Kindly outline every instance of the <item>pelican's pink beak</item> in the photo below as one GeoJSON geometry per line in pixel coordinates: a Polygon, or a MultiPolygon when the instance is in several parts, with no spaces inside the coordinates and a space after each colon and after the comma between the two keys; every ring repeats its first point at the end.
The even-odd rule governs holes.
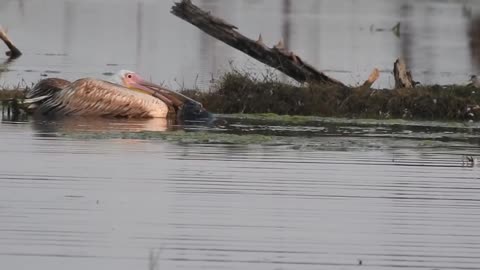
{"type": "Polygon", "coordinates": [[[136,80],[136,84],[143,89],[149,89],[149,91],[157,92],[160,90],[165,90],[165,88],[161,87],[161,86],[147,81],[140,78],[141,79],[136,80]]]}
{"type": "Polygon", "coordinates": [[[143,79],[139,76],[135,76],[135,77],[131,79],[131,84],[130,82],[129,88],[132,88],[140,90],[161,100],[165,103],[170,106],[174,103],[173,102],[169,97],[165,95],[162,91],[169,91],[156,84],[147,81],[143,79]]]}
{"type": "Polygon", "coordinates": [[[165,88],[161,86],[147,81],[143,79],[139,76],[135,74],[133,78],[131,78],[130,88],[138,89],[147,93],[155,97],[160,99],[169,105],[182,106],[186,102],[198,104],[202,105],[194,100],[182,94],[165,88]]]}
{"type": "Polygon", "coordinates": [[[163,88],[160,86],[147,81],[140,77],[139,75],[135,74],[130,74],[128,75],[133,77],[123,78],[124,84],[125,86],[126,84],[128,88],[140,90],[147,93],[151,95],[153,95],[163,88]]]}
{"type": "Polygon", "coordinates": [[[144,80],[140,78],[132,78],[129,83],[124,83],[129,86],[128,87],[128,88],[140,90],[148,94],[152,95],[156,92],[154,91],[156,90],[152,89],[146,85],[144,80]]]}

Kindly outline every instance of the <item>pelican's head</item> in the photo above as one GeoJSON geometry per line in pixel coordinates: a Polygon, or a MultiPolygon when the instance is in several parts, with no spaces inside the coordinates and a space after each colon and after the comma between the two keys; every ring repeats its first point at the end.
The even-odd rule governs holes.
{"type": "Polygon", "coordinates": [[[111,82],[118,84],[135,91],[141,92],[146,94],[153,95],[156,91],[150,88],[152,88],[152,84],[146,81],[140,76],[136,73],[132,71],[126,70],[121,70],[111,77],[111,82]]]}

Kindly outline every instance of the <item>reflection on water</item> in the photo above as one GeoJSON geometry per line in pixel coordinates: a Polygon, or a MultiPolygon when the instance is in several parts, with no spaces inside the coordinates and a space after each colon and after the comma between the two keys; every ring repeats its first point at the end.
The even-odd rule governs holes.
{"type": "Polygon", "coordinates": [[[132,119],[98,118],[92,117],[88,118],[80,117],[70,117],[70,118],[55,120],[43,119],[36,119],[36,121],[32,121],[32,125],[33,125],[38,134],[45,134],[47,135],[59,133],[93,132],[122,131],[134,132],[149,131],[161,132],[174,129],[173,120],[168,120],[164,118],[142,119],[132,119]]]}
{"type": "Polygon", "coordinates": [[[183,131],[163,131],[161,121],[78,119],[69,121],[0,122],[0,258],[3,267],[10,269],[38,268],[43,269],[148,269],[151,264],[163,269],[357,269],[360,263],[369,269],[477,269],[480,262],[480,215],[480,182],[479,167],[462,166],[463,155],[479,155],[479,144],[461,140],[462,136],[478,136],[478,127],[433,123],[422,129],[414,121],[401,128],[394,124],[371,124],[349,125],[345,122],[335,125],[313,120],[307,124],[280,125],[275,123],[230,118],[228,127],[205,128],[200,132],[185,128],[190,133],[206,136],[232,136],[240,129],[246,137],[262,134],[267,130],[276,131],[265,135],[270,141],[208,143],[204,140],[181,143],[162,139],[161,135],[187,134],[183,131]],[[160,139],[117,139],[115,132],[141,133],[149,130],[160,139]],[[89,139],[73,135],[80,133],[93,134],[89,139]],[[442,134],[450,140],[434,139],[442,134]]]}
{"type": "MultiPolygon", "coordinates": [[[[465,83],[471,74],[479,71],[476,35],[480,13],[480,2],[471,0],[457,1],[414,1],[410,0],[390,1],[375,0],[357,1],[314,0],[296,1],[283,0],[247,1],[226,0],[222,1],[196,0],[198,5],[228,19],[249,37],[256,38],[261,33],[266,43],[272,45],[283,38],[286,44],[314,66],[349,84],[363,82],[374,67],[379,68],[383,74],[376,86],[389,87],[393,85],[391,71],[394,58],[404,56],[412,69],[416,80],[426,83],[465,83]],[[399,38],[390,29],[399,22],[401,27],[399,38]]],[[[1,78],[7,84],[16,84],[23,78],[28,84],[46,76],[59,76],[71,79],[88,76],[101,77],[121,69],[132,69],[174,88],[198,86],[205,87],[212,78],[228,68],[231,60],[240,69],[261,71],[264,67],[241,53],[209,37],[199,30],[169,13],[172,2],[147,0],[136,1],[58,0],[48,1],[20,0],[1,1],[0,14],[3,23],[10,28],[10,35],[24,52],[24,56],[11,64],[1,78]]]]}
{"type": "Polygon", "coordinates": [[[473,64],[475,67],[475,74],[479,72],[480,70],[480,16],[479,16],[472,19],[470,24],[469,27],[469,33],[468,31],[470,41],[469,46],[472,60],[473,64]]]}

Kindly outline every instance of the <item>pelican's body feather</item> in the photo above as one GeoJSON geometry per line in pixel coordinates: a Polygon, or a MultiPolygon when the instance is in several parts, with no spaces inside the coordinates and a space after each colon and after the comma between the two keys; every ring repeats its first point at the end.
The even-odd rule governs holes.
{"type": "Polygon", "coordinates": [[[82,116],[102,116],[121,117],[144,118],[150,117],[163,118],[167,116],[168,112],[168,106],[160,100],[150,95],[135,91],[113,83],[91,78],[83,78],[68,84],[67,81],[45,81],[50,79],[43,80],[38,83],[27,96],[27,98],[46,97],[37,104],[36,112],[45,115],[82,116]]]}
{"type": "Polygon", "coordinates": [[[71,84],[71,82],[63,79],[57,78],[47,78],[49,79],[44,79],[38,82],[32,89],[27,92],[26,97],[28,99],[33,99],[53,95],[53,94],[62,90],[67,87],[71,84]]]}

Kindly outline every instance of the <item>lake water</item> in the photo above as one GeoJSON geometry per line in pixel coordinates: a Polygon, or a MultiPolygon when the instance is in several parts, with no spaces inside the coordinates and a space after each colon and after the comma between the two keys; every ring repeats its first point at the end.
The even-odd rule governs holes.
{"type": "MultiPolygon", "coordinates": [[[[197,0],[195,3],[238,26],[241,32],[252,38],[257,38],[260,32],[266,43],[271,46],[283,38],[288,47],[317,68],[346,83],[354,85],[363,82],[375,66],[383,72],[375,87],[390,87],[394,85],[391,73],[394,60],[400,55],[406,58],[416,80],[426,84],[466,83],[470,75],[480,71],[480,3],[474,0],[454,1],[424,1],[402,0],[397,1],[367,0],[358,1],[314,0],[293,1],[287,0],[239,1],[235,0],[197,0]],[[401,22],[398,37],[389,29],[401,22]]],[[[148,0],[131,1],[121,0],[2,0],[0,4],[1,23],[9,28],[11,37],[22,51],[24,55],[4,69],[0,82],[9,85],[16,85],[21,82],[28,85],[46,76],[56,76],[73,79],[89,76],[104,78],[108,74],[123,69],[135,70],[157,82],[162,82],[171,88],[194,87],[207,88],[211,79],[230,69],[231,63],[240,70],[264,72],[264,66],[239,52],[208,36],[196,28],[169,13],[173,2],[148,0]]]]}
{"type": "Polygon", "coordinates": [[[480,264],[480,168],[466,163],[465,155],[478,155],[480,126],[476,124],[307,118],[283,123],[258,117],[227,117],[228,125],[212,127],[173,127],[161,120],[70,119],[59,121],[0,122],[0,263],[6,269],[220,269],[361,269],[359,264],[368,269],[477,269],[480,264]]]}
{"type": "MultiPolygon", "coordinates": [[[[480,167],[469,162],[467,157],[480,155],[480,125],[475,123],[388,121],[260,116],[218,116],[227,119],[212,126],[173,126],[166,120],[76,119],[11,121],[5,118],[0,123],[0,269],[129,269],[478,269],[480,264],[480,167]]],[[[253,38],[261,32],[266,43],[274,44],[283,36],[287,45],[322,71],[349,84],[363,82],[374,67],[381,68],[382,76],[375,87],[392,87],[391,65],[397,56],[405,56],[415,79],[425,83],[463,83],[480,70],[479,29],[480,1],[382,1],[378,0],[352,1],[318,0],[289,1],[265,0],[261,1],[205,0],[194,2],[237,25],[243,33],[253,38]],[[389,29],[399,22],[401,26],[399,38],[389,29]]],[[[265,72],[264,66],[206,35],[169,13],[173,1],[79,0],[0,0],[0,18],[24,56],[1,68],[0,83],[4,85],[30,84],[42,78],[56,76],[70,79],[91,76],[103,78],[120,69],[134,69],[146,77],[175,89],[196,86],[203,88],[232,65],[248,71],[265,72]]]]}

